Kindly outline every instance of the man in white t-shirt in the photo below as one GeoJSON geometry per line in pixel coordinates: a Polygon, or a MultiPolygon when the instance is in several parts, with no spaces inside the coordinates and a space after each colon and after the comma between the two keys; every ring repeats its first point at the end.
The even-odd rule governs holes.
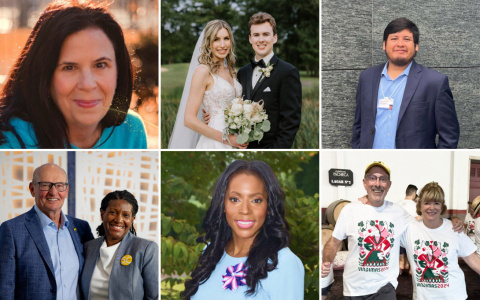
{"type": "MultiPolygon", "coordinates": [[[[480,196],[477,196],[472,202],[472,203],[469,208],[469,212],[467,212],[467,215],[470,215],[470,211],[473,222],[473,230],[474,242],[477,247],[477,253],[480,257],[480,196]]],[[[467,227],[467,230],[469,230],[469,227],[467,227]]]]}
{"type": "MultiPolygon", "coordinates": [[[[477,244],[476,242],[475,221],[476,220],[475,211],[480,209],[480,196],[477,196],[474,200],[470,202],[469,200],[468,205],[468,209],[464,220],[465,232],[470,239],[475,243],[477,244]]],[[[478,234],[480,235],[480,231],[478,234]]]]}
{"type": "Polygon", "coordinates": [[[417,196],[417,192],[418,188],[415,185],[409,184],[406,190],[406,194],[405,199],[398,202],[396,203],[405,209],[412,217],[414,217],[418,216],[417,212],[416,211],[416,204],[415,199],[417,196]]]}
{"type": "MultiPolygon", "coordinates": [[[[418,216],[416,209],[416,204],[415,200],[417,196],[417,194],[418,188],[414,185],[410,184],[407,186],[405,199],[398,202],[396,203],[399,205],[407,211],[414,218],[418,216]]],[[[402,274],[402,270],[408,270],[409,268],[409,264],[407,259],[406,258],[406,254],[405,248],[401,247],[400,250],[400,271],[402,274]]]]}
{"type": "Polygon", "coordinates": [[[354,202],[345,206],[342,210],[331,238],[324,247],[322,269],[322,277],[327,276],[339,245],[343,239],[348,238],[349,254],[346,261],[344,271],[344,299],[365,299],[378,297],[385,300],[396,299],[397,280],[399,269],[399,245],[400,238],[412,218],[405,210],[389,201],[384,201],[391,185],[390,176],[390,170],[384,162],[376,161],[369,164],[365,171],[363,182],[364,187],[367,193],[367,201],[366,205],[359,202],[354,202]]]}

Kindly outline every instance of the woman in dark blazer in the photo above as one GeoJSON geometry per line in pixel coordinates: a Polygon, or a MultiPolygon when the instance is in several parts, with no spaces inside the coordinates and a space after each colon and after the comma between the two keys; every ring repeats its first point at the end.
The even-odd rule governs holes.
{"type": "Polygon", "coordinates": [[[158,245],[154,242],[137,237],[133,224],[138,207],[135,197],[127,191],[115,191],[106,195],[101,204],[101,210],[102,224],[96,229],[100,237],[85,244],[84,248],[85,262],[81,278],[81,288],[84,299],[158,299],[158,245]]]}

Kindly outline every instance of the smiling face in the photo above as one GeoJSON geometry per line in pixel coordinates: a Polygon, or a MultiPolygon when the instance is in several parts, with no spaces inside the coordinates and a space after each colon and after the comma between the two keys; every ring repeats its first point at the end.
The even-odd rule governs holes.
{"type": "Polygon", "coordinates": [[[55,186],[53,186],[47,191],[41,191],[38,182],[50,182],[54,183],[61,182],[67,182],[66,174],[63,169],[53,164],[47,164],[38,168],[34,174],[33,182],[30,183],[29,188],[32,196],[35,197],[35,204],[42,212],[48,216],[59,213],[64,203],[64,201],[68,194],[68,185],[66,190],[62,192],[58,192],[55,186]]]}
{"type": "Polygon", "coordinates": [[[213,57],[216,61],[225,59],[226,58],[230,51],[231,45],[231,38],[226,28],[221,28],[217,33],[215,38],[213,39],[211,47],[212,51],[213,57]]]}
{"type": "Polygon", "coordinates": [[[101,216],[103,224],[105,231],[105,238],[108,246],[114,245],[121,241],[129,231],[135,218],[132,213],[133,209],[132,205],[124,199],[118,199],[109,201],[108,205],[105,211],[101,209],[101,216]]]}
{"type": "Polygon", "coordinates": [[[431,199],[426,201],[422,201],[421,205],[422,219],[426,222],[434,222],[440,220],[440,216],[442,211],[442,201],[440,200],[435,199],[431,199]]]}
{"type": "Polygon", "coordinates": [[[405,29],[400,32],[389,34],[386,41],[383,42],[383,49],[385,52],[390,63],[391,63],[397,66],[405,66],[409,64],[414,58],[418,49],[418,44],[414,44],[413,34],[409,29],[405,29]]]}
{"type": "Polygon", "coordinates": [[[267,203],[268,195],[263,182],[257,175],[241,173],[231,178],[226,191],[224,203],[226,219],[232,230],[233,239],[234,243],[241,242],[246,242],[251,245],[264,223],[267,213],[267,203]]]}
{"type": "Polygon", "coordinates": [[[97,28],[87,28],[71,35],[66,38],[61,49],[59,59],[52,78],[50,89],[51,96],[65,119],[69,130],[85,127],[97,127],[110,108],[116,88],[117,78],[117,68],[114,48],[111,42],[104,32],[97,28]]]}
{"type": "Polygon", "coordinates": [[[262,59],[268,55],[272,52],[273,46],[277,41],[277,35],[273,33],[273,26],[268,22],[260,24],[255,24],[251,25],[250,30],[249,41],[252,45],[255,52],[256,58],[258,60],[262,59]]]}
{"type": "Polygon", "coordinates": [[[378,207],[382,206],[385,198],[391,185],[388,174],[383,168],[376,166],[369,169],[363,180],[364,187],[367,193],[368,204],[373,206],[378,207]]]}

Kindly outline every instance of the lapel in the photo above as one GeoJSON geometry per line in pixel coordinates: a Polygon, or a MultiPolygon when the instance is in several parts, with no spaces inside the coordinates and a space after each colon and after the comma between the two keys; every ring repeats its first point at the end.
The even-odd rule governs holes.
{"type": "Polygon", "coordinates": [[[252,73],[253,75],[252,65],[248,63],[246,72],[247,76],[245,85],[246,93],[245,99],[251,99],[251,95],[252,85],[252,73]]]}
{"type": "Polygon", "coordinates": [[[36,213],[34,207],[26,214],[25,221],[25,225],[39,252],[42,257],[53,275],[55,274],[52,261],[47,242],[45,238],[40,220],[36,213]]]}
{"type": "MultiPolygon", "coordinates": [[[[131,264],[135,265],[137,261],[134,261],[135,257],[134,253],[127,253],[127,249],[130,245],[132,241],[132,233],[128,232],[126,236],[123,238],[115,256],[110,276],[109,295],[115,295],[115,284],[112,283],[118,278],[124,278],[128,275],[124,273],[128,270],[121,264],[121,260],[124,255],[131,255],[133,259],[131,264]]],[[[122,283],[125,284],[132,284],[130,283],[122,283]]]]}
{"type": "Polygon", "coordinates": [[[75,222],[73,221],[73,217],[67,216],[68,219],[69,217],[69,224],[68,229],[76,250],[79,261],[79,273],[80,275],[83,267],[84,260],[83,251],[83,246],[80,239],[76,226],[75,222]]]}
{"type": "Polygon", "coordinates": [[[99,250],[104,241],[104,236],[96,239],[90,242],[92,245],[89,247],[88,252],[85,253],[85,260],[83,268],[82,283],[82,289],[85,294],[85,298],[88,299],[89,297],[89,291],[91,279],[99,256],[99,250]],[[87,280],[83,280],[84,277],[87,280]]]}
{"type": "MultiPolygon", "coordinates": [[[[258,90],[267,80],[271,78],[271,76],[267,78],[262,75],[259,80],[260,81],[257,81],[256,85],[252,92],[252,98],[248,98],[251,100],[252,100],[255,94],[258,90]]],[[[272,65],[276,64],[278,61],[278,59],[275,54],[274,54],[270,60],[269,64],[272,65]]],[[[275,65],[274,68],[272,70],[270,75],[272,75],[273,74],[275,70],[275,65]]],[[[253,73],[252,71],[251,73],[253,73]]],[[[250,81],[251,83],[251,80],[250,81]]]]}
{"type": "Polygon", "coordinates": [[[407,80],[401,105],[397,125],[397,131],[398,129],[398,124],[400,124],[402,118],[405,113],[408,106],[411,101],[420,81],[421,77],[421,68],[417,65],[415,61],[413,61],[407,80]]]}
{"type": "Polygon", "coordinates": [[[373,119],[375,123],[375,121],[377,110],[377,104],[379,88],[381,77],[382,72],[385,66],[385,64],[382,65],[382,66],[375,75],[375,78],[373,78],[372,87],[371,107],[372,111],[372,115],[375,117],[373,119]]]}

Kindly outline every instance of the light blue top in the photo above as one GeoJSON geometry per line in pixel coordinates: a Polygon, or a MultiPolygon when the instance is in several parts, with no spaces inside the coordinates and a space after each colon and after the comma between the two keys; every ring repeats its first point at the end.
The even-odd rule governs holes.
{"type": "MultiPolygon", "coordinates": [[[[268,273],[268,277],[260,281],[260,285],[256,287],[258,292],[255,296],[248,297],[244,294],[248,289],[247,285],[243,285],[239,280],[236,281],[237,289],[233,290],[229,288],[224,289],[223,287],[227,282],[221,281],[225,278],[221,275],[228,275],[227,268],[246,262],[247,257],[238,258],[229,256],[226,251],[207,281],[199,286],[197,293],[190,299],[195,300],[228,299],[229,300],[242,300],[247,299],[264,300],[269,299],[296,300],[300,300],[304,299],[304,267],[300,259],[288,248],[284,248],[278,252],[278,263],[276,269],[268,273]]],[[[232,267],[230,270],[236,271],[232,267]]],[[[236,279],[242,278],[237,276],[236,279]]],[[[229,274],[235,275],[233,272],[229,274]]],[[[227,276],[226,280],[230,279],[227,276]]]]}
{"type": "MultiPolygon", "coordinates": [[[[145,127],[141,118],[137,113],[129,110],[123,123],[118,126],[107,127],[103,131],[100,138],[92,149],[147,149],[147,140],[145,127]]],[[[32,124],[16,117],[10,120],[10,124],[14,127],[27,149],[38,149],[38,144],[32,124]]],[[[3,133],[6,139],[5,143],[0,145],[0,149],[22,149],[21,144],[13,133],[5,130],[3,133]]],[[[80,149],[74,145],[71,144],[72,149],[80,149]]]]}
{"type": "Polygon", "coordinates": [[[395,142],[396,132],[400,108],[402,101],[404,92],[412,62],[408,66],[395,80],[392,80],[388,74],[387,70],[388,62],[385,65],[381,75],[377,99],[377,111],[375,123],[375,134],[373,146],[373,149],[395,149],[395,142]],[[384,97],[389,97],[394,99],[392,109],[386,108],[381,108],[379,104],[384,97]]]}
{"type": "MultiPolygon", "coordinates": [[[[54,269],[57,288],[57,300],[77,299],[77,289],[79,270],[79,262],[76,250],[71,236],[68,229],[69,225],[69,222],[66,216],[61,211],[60,224],[58,230],[55,223],[48,217],[36,206],[33,206],[39,218],[49,249],[50,254],[54,269]]],[[[31,274],[31,276],[35,276],[35,274],[31,274]]]]}

